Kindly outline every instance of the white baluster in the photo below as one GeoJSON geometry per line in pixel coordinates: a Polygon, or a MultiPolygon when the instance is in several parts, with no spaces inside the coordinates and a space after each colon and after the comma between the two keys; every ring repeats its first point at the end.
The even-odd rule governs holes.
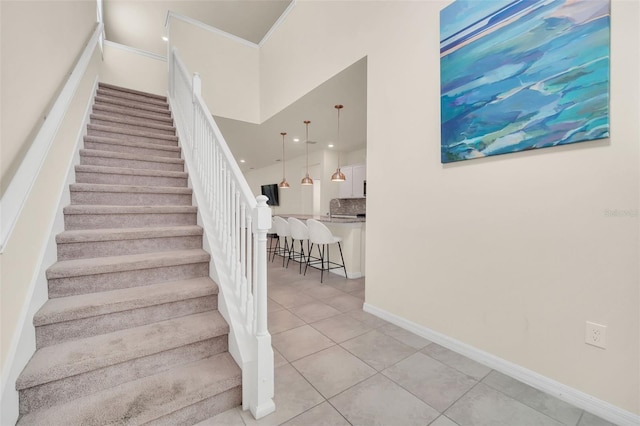
{"type": "Polygon", "coordinates": [[[199,73],[194,73],[192,80],[192,121],[193,119],[192,126],[192,158],[197,158],[196,125],[196,104],[197,98],[201,93],[201,79],[199,73]]]}

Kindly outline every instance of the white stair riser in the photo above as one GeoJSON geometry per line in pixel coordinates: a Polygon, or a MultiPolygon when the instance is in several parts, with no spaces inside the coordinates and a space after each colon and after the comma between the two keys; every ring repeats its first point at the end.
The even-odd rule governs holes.
{"type": "Polygon", "coordinates": [[[187,178],[178,177],[162,176],[128,175],[111,173],[89,172],[80,172],[76,171],[76,183],[82,183],[105,184],[124,184],[150,186],[181,187],[187,187],[187,178]]]}
{"type": "Polygon", "coordinates": [[[195,278],[208,276],[209,272],[208,262],[189,264],[119,272],[51,279],[48,280],[49,298],[53,298],[106,291],[124,288],[136,287],[152,283],[158,283],[177,280],[195,278]]]}
{"type": "Polygon", "coordinates": [[[117,152],[164,157],[171,158],[181,158],[180,151],[171,151],[144,147],[132,145],[124,145],[105,142],[98,142],[89,140],[85,140],[84,145],[85,149],[92,149],[104,151],[117,152]]]}
{"type": "Polygon", "coordinates": [[[82,205],[109,205],[132,206],[148,206],[171,205],[192,205],[192,194],[174,194],[152,193],[101,192],[85,191],[71,191],[71,204],[82,205]]]}
{"type": "Polygon", "coordinates": [[[145,122],[126,122],[114,120],[109,120],[98,118],[91,118],[91,123],[94,124],[99,125],[116,127],[124,129],[129,129],[139,131],[151,132],[165,135],[170,136],[175,136],[175,130],[171,129],[158,128],[159,126],[154,127],[153,125],[145,125],[145,122]]]}
{"type": "Polygon", "coordinates": [[[87,132],[87,136],[93,136],[104,137],[114,139],[122,140],[130,142],[136,142],[149,143],[159,145],[171,146],[174,147],[178,146],[178,142],[175,140],[170,140],[154,137],[153,136],[131,135],[124,133],[120,133],[116,131],[109,131],[92,129],[90,128],[87,132]]]}
{"type": "Polygon", "coordinates": [[[58,260],[64,260],[122,255],[138,254],[155,252],[185,250],[202,248],[202,235],[186,235],[184,236],[178,236],[130,239],[124,239],[109,241],[79,242],[69,243],[58,243],[57,247],[58,251],[58,260]]]}
{"type": "Polygon", "coordinates": [[[137,326],[150,324],[156,322],[217,309],[217,295],[210,295],[150,306],[86,318],[45,325],[36,327],[36,336],[37,348],[44,347],[64,342],[111,332],[137,326]]]}
{"type": "Polygon", "coordinates": [[[81,214],[65,215],[65,230],[72,230],[121,228],[130,228],[162,226],[196,225],[197,217],[196,213],[156,213],[138,214],[134,213],[112,214],[81,214]]]}
{"type": "Polygon", "coordinates": [[[150,160],[138,159],[126,159],[96,156],[86,156],[81,153],[81,165],[91,165],[115,167],[127,167],[148,170],[177,171],[184,172],[184,163],[164,162],[158,162],[150,160]]]}
{"type": "Polygon", "coordinates": [[[20,412],[25,413],[37,409],[50,407],[92,393],[157,373],[179,365],[209,357],[227,350],[227,336],[223,335],[144,357],[135,359],[108,367],[69,377],[20,391],[20,412]]]}

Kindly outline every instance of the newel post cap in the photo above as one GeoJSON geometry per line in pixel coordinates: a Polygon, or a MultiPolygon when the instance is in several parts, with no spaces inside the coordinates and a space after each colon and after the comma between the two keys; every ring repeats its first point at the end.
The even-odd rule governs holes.
{"type": "Polygon", "coordinates": [[[257,207],[255,211],[254,218],[254,222],[256,225],[256,229],[261,230],[267,230],[271,228],[271,219],[272,215],[271,208],[267,204],[268,197],[262,195],[256,196],[257,203],[257,207]]]}

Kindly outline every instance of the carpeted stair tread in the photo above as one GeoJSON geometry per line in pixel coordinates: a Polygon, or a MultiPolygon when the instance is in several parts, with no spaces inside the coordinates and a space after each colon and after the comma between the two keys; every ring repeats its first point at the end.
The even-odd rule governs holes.
{"type": "Polygon", "coordinates": [[[97,229],[64,231],[56,236],[56,243],[61,244],[88,242],[97,242],[149,238],[171,237],[178,236],[190,236],[192,235],[199,236],[203,235],[203,229],[198,226],[171,226],[167,227],[133,228],[97,229]]]}
{"type": "Polygon", "coordinates": [[[181,214],[188,213],[197,213],[197,206],[120,206],[98,205],[69,205],[63,208],[64,215],[106,214],[112,215],[123,214],[137,214],[162,213],[166,214],[175,213],[181,214]]]}
{"type": "Polygon", "coordinates": [[[115,206],[83,204],[74,204],[64,207],[63,211],[65,215],[88,214],[107,214],[111,215],[124,214],[128,214],[171,213],[195,213],[198,211],[198,207],[194,206],[115,206]]]}
{"type": "Polygon", "coordinates": [[[180,158],[174,158],[127,153],[118,152],[87,149],[80,149],[80,156],[95,157],[102,157],[115,159],[132,160],[136,160],[161,163],[184,164],[184,160],[180,158]]]}
{"type": "Polygon", "coordinates": [[[139,185],[98,184],[86,183],[77,183],[69,185],[70,190],[71,204],[81,204],[85,205],[89,204],[100,205],[192,205],[192,189],[187,187],[139,185]]]}
{"type": "Polygon", "coordinates": [[[86,135],[88,136],[84,136],[84,142],[91,142],[98,143],[131,147],[151,149],[161,151],[165,151],[168,153],[175,153],[179,154],[182,149],[178,146],[163,144],[156,144],[149,142],[139,142],[113,138],[102,136],[86,135]]]}
{"type": "Polygon", "coordinates": [[[187,250],[147,253],[133,255],[117,256],[59,261],[47,269],[46,273],[47,279],[54,279],[111,273],[118,272],[140,270],[190,264],[206,262],[210,261],[210,255],[203,250],[199,249],[187,250]]]}
{"type": "Polygon", "coordinates": [[[128,109],[126,110],[119,106],[106,104],[94,104],[92,112],[108,115],[114,117],[120,118],[141,120],[150,123],[173,125],[173,118],[166,115],[157,114],[142,110],[128,109]]]}
{"type": "Polygon", "coordinates": [[[121,167],[100,166],[88,165],[76,165],[75,168],[76,172],[93,173],[107,173],[125,175],[147,176],[160,177],[188,178],[188,173],[186,172],[167,171],[147,169],[137,169],[121,167]]]}
{"type": "Polygon", "coordinates": [[[95,98],[95,104],[110,105],[121,107],[127,110],[135,110],[154,113],[155,114],[170,117],[171,113],[169,109],[139,102],[135,102],[128,100],[110,96],[98,95],[95,98]]]}
{"type": "MultiPolygon", "coordinates": [[[[33,412],[22,417],[17,424],[24,425],[38,424],[57,425],[106,425],[143,424],[159,419],[183,408],[241,386],[241,371],[228,353],[223,353],[211,357],[101,391],[52,408],[33,412]]],[[[223,411],[230,407],[224,406],[223,411]]]]}
{"type": "Polygon", "coordinates": [[[197,207],[191,205],[139,206],[124,206],[77,204],[64,207],[65,229],[70,230],[122,228],[152,227],[161,226],[180,226],[195,225],[197,221],[197,207]]]}
{"type": "Polygon", "coordinates": [[[114,117],[114,116],[100,112],[98,113],[93,113],[89,116],[91,120],[100,120],[108,122],[113,123],[112,125],[116,126],[123,125],[128,125],[144,127],[150,129],[158,130],[166,132],[172,132],[175,136],[175,128],[171,124],[167,124],[157,123],[149,121],[143,119],[114,117]]]}
{"type": "Polygon", "coordinates": [[[209,311],[202,313],[176,318],[151,324],[117,331],[45,347],[37,350],[17,380],[16,387],[19,390],[118,364],[131,360],[162,352],[185,345],[223,335],[229,332],[228,325],[218,311],[209,311]]]}
{"type": "Polygon", "coordinates": [[[194,298],[218,294],[218,286],[208,277],[201,277],[192,279],[173,281],[145,286],[120,289],[105,292],[84,294],[53,299],[49,299],[34,316],[34,326],[41,326],[107,314],[194,298]]]}
{"type": "Polygon", "coordinates": [[[108,89],[125,93],[129,93],[157,99],[166,102],[167,100],[166,96],[156,94],[137,90],[123,87],[111,84],[100,82],[98,87],[101,89],[108,89]]]}
{"type": "Polygon", "coordinates": [[[131,129],[127,128],[111,126],[107,126],[94,124],[89,124],[88,127],[89,135],[91,131],[97,131],[121,134],[123,135],[136,136],[150,138],[175,143],[177,147],[178,137],[174,135],[166,135],[158,133],[154,133],[151,131],[131,129]]]}
{"type": "Polygon", "coordinates": [[[102,96],[106,96],[115,97],[126,100],[130,100],[138,102],[148,103],[149,105],[156,106],[163,108],[169,108],[169,104],[165,101],[153,97],[149,97],[145,95],[136,94],[129,92],[122,91],[105,88],[98,88],[97,95],[102,96]]]}
{"type": "Polygon", "coordinates": [[[132,185],[93,184],[85,183],[75,183],[69,185],[70,192],[78,192],[82,191],[91,192],[102,192],[125,193],[143,193],[166,194],[182,194],[191,195],[193,191],[191,188],[171,187],[154,186],[132,185]]]}

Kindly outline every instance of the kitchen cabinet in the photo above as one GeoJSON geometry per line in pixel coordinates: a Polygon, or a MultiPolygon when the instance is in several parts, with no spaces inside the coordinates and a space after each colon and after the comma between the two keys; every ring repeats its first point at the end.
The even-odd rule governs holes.
{"type": "Polygon", "coordinates": [[[339,198],[361,198],[365,196],[364,191],[364,183],[366,179],[366,165],[349,165],[341,168],[341,171],[344,173],[346,180],[340,183],[339,192],[339,198]]]}

